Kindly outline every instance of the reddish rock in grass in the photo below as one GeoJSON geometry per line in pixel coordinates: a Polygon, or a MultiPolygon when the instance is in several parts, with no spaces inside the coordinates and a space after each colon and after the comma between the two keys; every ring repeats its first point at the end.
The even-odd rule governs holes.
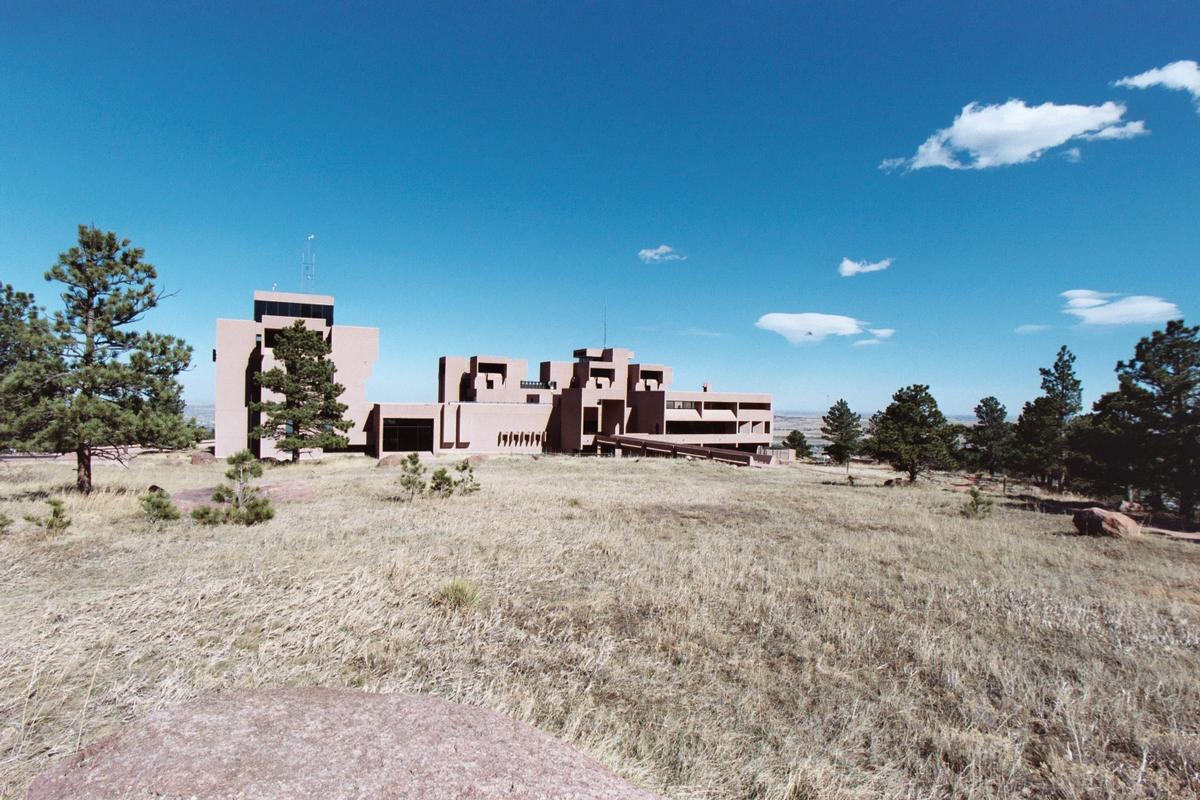
{"type": "Polygon", "coordinates": [[[560,800],[652,800],[655,796],[625,783],[594,760],[534,728],[489,711],[419,695],[383,695],[340,689],[282,689],[237,692],[158,711],[65,759],[33,781],[26,800],[99,800],[103,798],[184,797],[196,800],[239,798],[259,800],[468,800],[560,800]]]}
{"type": "Polygon", "coordinates": [[[1073,517],[1073,524],[1077,531],[1083,535],[1123,538],[1137,533],[1140,527],[1136,521],[1124,514],[1097,507],[1078,510],[1073,517]]]}
{"type": "Polygon", "coordinates": [[[202,465],[215,463],[217,459],[211,452],[201,452],[193,453],[190,457],[190,463],[194,465],[202,465]]]}
{"type": "Polygon", "coordinates": [[[392,454],[380,458],[377,464],[377,467],[397,467],[407,460],[407,456],[396,454],[392,454]]]}

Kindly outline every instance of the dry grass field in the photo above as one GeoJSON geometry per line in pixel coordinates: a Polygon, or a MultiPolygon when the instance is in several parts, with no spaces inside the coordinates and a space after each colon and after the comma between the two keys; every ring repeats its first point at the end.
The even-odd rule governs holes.
{"type": "Polygon", "coordinates": [[[92,497],[63,494],[73,525],[54,535],[20,520],[73,479],[71,464],[0,464],[0,510],[17,520],[0,541],[0,796],[15,797],[51,761],[157,707],[236,687],[295,685],[352,686],[375,692],[425,692],[502,711],[581,747],[630,780],[672,798],[1177,798],[1200,796],[1200,546],[1152,536],[1120,541],[1074,538],[1068,518],[1007,506],[983,521],[959,517],[963,496],[940,484],[901,488],[835,485],[838,473],[805,466],[752,470],[689,461],[496,457],[477,467],[482,492],[449,500],[395,501],[397,473],[358,456],[268,470],[262,482],[308,486],[263,526],[203,528],[186,521],[155,529],[142,518],[135,494],[154,482],[171,491],[215,485],[223,466],[170,465],[164,456],[144,456],[127,469],[102,464],[92,497]]]}

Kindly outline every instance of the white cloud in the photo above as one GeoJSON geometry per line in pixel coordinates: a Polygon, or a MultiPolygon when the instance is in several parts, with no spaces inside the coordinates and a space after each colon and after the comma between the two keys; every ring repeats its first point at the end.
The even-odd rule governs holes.
{"type": "Polygon", "coordinates": [[[877,262],[855,261],[848,258],[843,258],[838,268],[839,274],[843,277],[848,277],[860,274],[886,270],[893,264],[893,258],[887,258],[877,262]]]}
{"type": "Polygon", "coordinates": [[[654,263],[668,261],[675,261],[686,260],[687,256],[679,254],[669,245],[663,244],[653,248],[646,248],[639,251],[637,255],[644,263],[654,263]]]}
{"type": "Polygon", "coordinates": [[[901,167],[913,170],[934,167],[953,169],[982,169],[1036,161],[1044,152],[1073,140],[1090,139],[1124,139],[1148,133],[1143,121],[1123,121],[1126,106],[1111,101],[1095,106],[1047,103],[1028,107],[1023,100],[1013,99],[1002,104],[984,105],[974,102],[967,105],[948,128],[941,129],[928,138],[910,159],[885,159],[879,167],[889,171],[901,167]]]}
{"type": "Polygon", "coordinates": [[[1085,325],[1114,325],[1144,323],[1158,323],[1183,316],[1175,304],[1158,297],[1134,295],[1126,295],[1083,289],[1074,289],[1060,294],[1067,300],[1062,313],[1078,317],[1085,325]]]}
{"type": "Polygon", "coordinates": [[[1040,333],[1049,330],[1051,326],[1043,324],[1023,324],[1018,326],[1014,329],[1014,333],[1022,335],[1026,335],[1040,333]]]}
{"type": "Polygon", "coordinates": [[[791,344],[818,342],[829,336],[845,336],[858,335],[864,332],[863,323],[851,317],[812,312],[803,313],[769,313],[762,316],[756,323],[756,327],[777,333],[785,338],[791,344]]]}
{"type": "Polygon", "coordinates": [[[1073,147],[1063,151],[1062,154],[1065,159],[1072,163],[1079,163],[1082,159],[1082,153],[1080,147],[1073,147]]]}
{"type": "Polygon", "coordinates": [[[778,333],[794,345],[819,342],[830,336],[860,336],[866,333],[872,335],[855,341],[854,345],[866,345],[879,344],[893,335],[896,331],[890,328],[867,328],[868,323],[847,316],[810,312],[803,313],[770,313],[762,316],[756,323],[756,327],[778,333]]]}
{"type": "Polygon", "coordinates": [[[1169,89],[1186,91],[1191,95],[1197,107],[1197,111],[1200,112],[1200,64],[1193,60],[1181,60],[1132,76],[1123,78],[1115,82],[1114,86],[1142,89],[1158,86],[1169,89]]]}

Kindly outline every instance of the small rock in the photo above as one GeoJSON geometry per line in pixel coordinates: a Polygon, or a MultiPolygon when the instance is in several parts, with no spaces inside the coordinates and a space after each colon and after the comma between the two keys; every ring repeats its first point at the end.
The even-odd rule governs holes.
{"type": "Polygon", "coordinates": [[[190,457],[190,463],[194,465],[202,465],[215,463],[217,459],[214,454],[202,451],[202,452],[193,453],[190,457]]]}
{"type": "Polygon", "coordinates": [[[377,467],[383,468],[400,466],[407,458],[407,456],[398,454],[391,454],[378,460],[377,467]]]}
{"type": "Polygon", "coordinates": [[[292,800],[324,800],[353,797],[357,800],[493,800],[519,798],[530,800],[654,800],[655,796],[626,783],[590,757],[534,728],[491,711],[422,695],[376,694],[351,690],[307,688],[232,692],[157,711],[57,763],[31,783],[26,800],[98,800],[110,798],[186,797],[195,800],[238,798],[288,798],[292,800]]]}
{"type": "Polygon", "coordinates": [[[1124,514],[1097,507],[1078,510],[1073,517],[1073,524],[1079,534],[1083,535],[1122,538],[1136,534],[1139,530],[1139,526],[1136,521],[1124,514]]]}

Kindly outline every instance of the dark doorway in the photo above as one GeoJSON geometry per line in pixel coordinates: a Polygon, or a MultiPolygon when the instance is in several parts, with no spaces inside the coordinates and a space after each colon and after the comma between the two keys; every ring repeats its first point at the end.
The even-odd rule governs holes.
{"type": "Polygon", "coordinates": [[[382,424],[382,450],[388,452],[433,451],[433,419],[397,418],[384,418],[382,424]]]}

